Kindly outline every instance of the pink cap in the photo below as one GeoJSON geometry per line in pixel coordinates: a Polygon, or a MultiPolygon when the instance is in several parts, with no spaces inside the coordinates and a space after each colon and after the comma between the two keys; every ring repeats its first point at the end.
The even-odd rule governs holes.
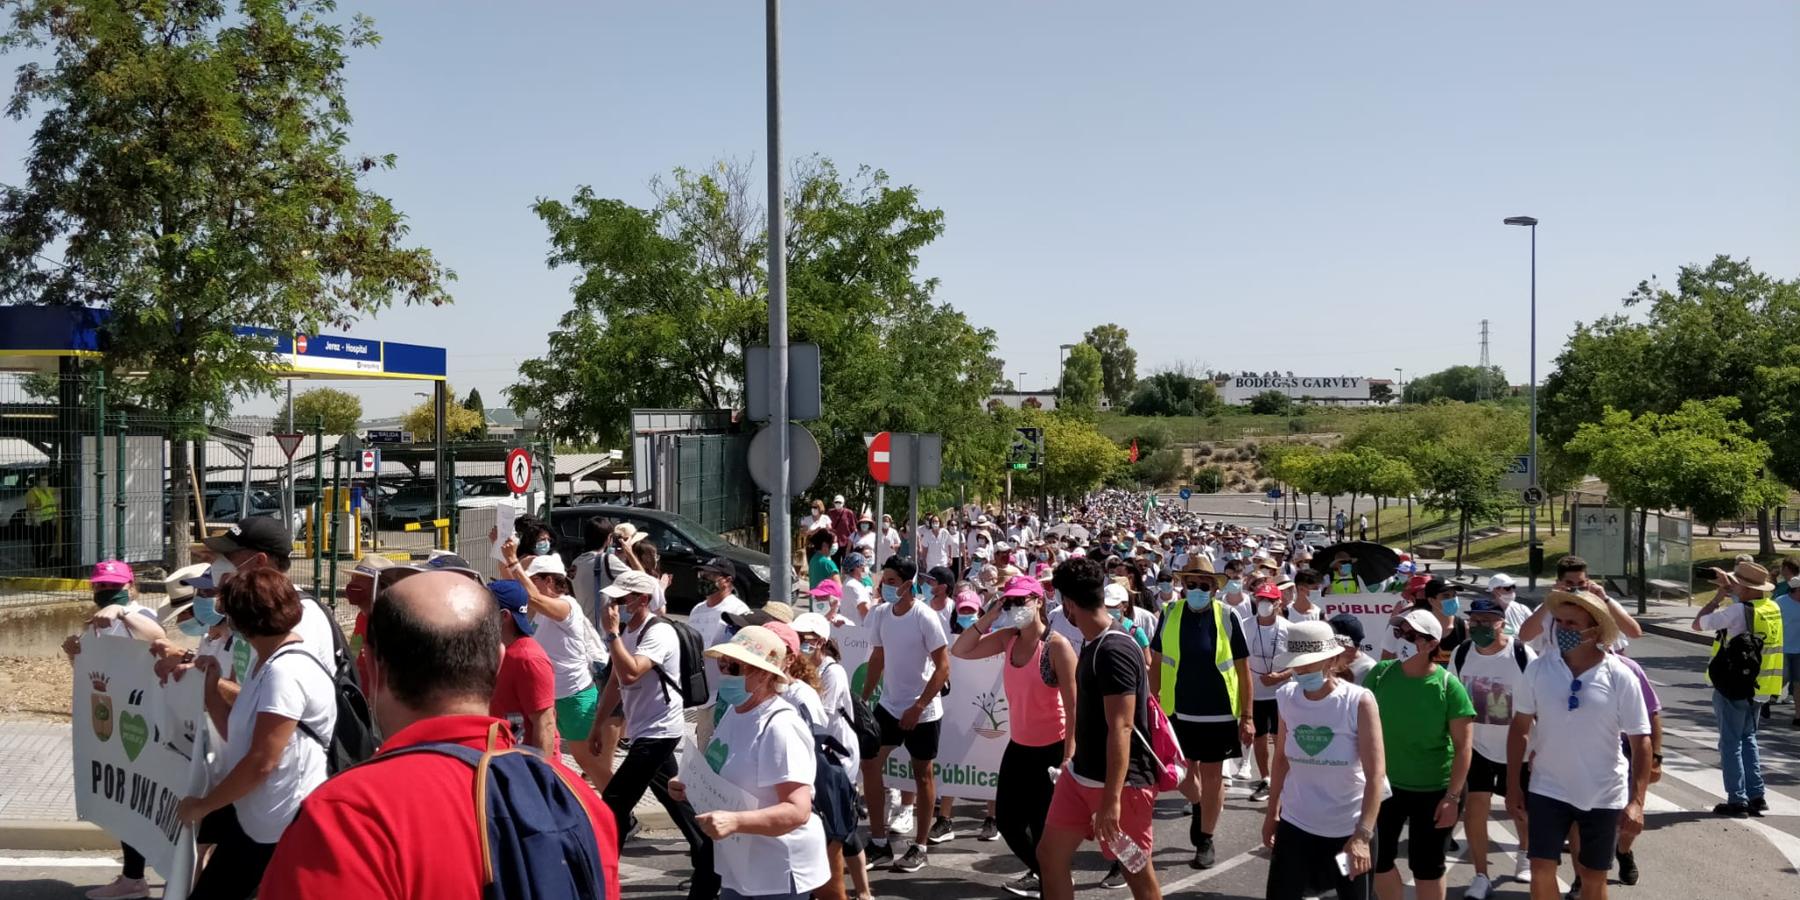
{"type": "Polygon", "coordinates": [[[799,653],[800,640],[797,632],[788,623],[777,621],[772,621],[762,624],[764,628],[776,635],[786,646],[789,653],[799,653]]]}
{"type": "Polygon", "coordinates": [[[810,596],[817,597],[833,597],[841,599],[843,595],[841,586],[838,581],[831,579],[826,579],[817,586],[809,591],[810,596]]]}
{"type": "Polygon", "coordinates": [[[1009,579],[1002,594],[1002,597],[1041,596],[1045,593],[1042,584],[1037,578],[1021,575],[1009,579]]]}
{"type": "Polygon", "coordinates": [[[129,565],[117,560],[102,560],[96,564],[89,580],[91,585],[128,585],[134,581],[134,574],[129,565]]]}
{"type": "Polygon", "coordinates": [[[979,595],[972,591],[966,589],[957,595],[955,608],[957,611],[970,610],[979,611],[982,605],[979,595]]]}

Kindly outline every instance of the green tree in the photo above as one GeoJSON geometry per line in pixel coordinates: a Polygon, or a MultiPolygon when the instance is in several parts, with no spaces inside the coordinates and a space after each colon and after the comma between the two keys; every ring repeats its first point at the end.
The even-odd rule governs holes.
{"type": "MultiPolygon", "coordinates": [[[[357,396],[345,391],[324,387],[307,389],[294,397],[292,419],[297,430],[310,431],[319,418],[323,417],[325,433],[338,435],[354,433],[362,415],[362,404],[357,396]]],[[[289,414],[285,407],[278,413],[277,420],[284,428],[289,414]]]]}
{"type": "Polygon", "coordinates": [[[472,389],[461,405],[465,409],[474,412],[480,419],[480,426],[470,437],[476,440],[485,440],[489,437],[486,410],[479,389],[472,389]]]}
{"type": "MultiPolygon", "coordinates": [[[[1666,414],[1650,412],[1635,416],[1624,410],[1607,409],[1599,422],[1581,425],[1569,448],[1586,460],[1592,472],[1607,483],[1610,498],[1639,511],[1639,534],[1644,534],[1649,510],[1686,509],[1701,521],[1715,521],[1741,511],[1780,503],[1786,492],[1765,474],[1772,455],[1769,446],[1753,437],[1749,425],[1732,417],[1738,412],[1738,400],[1729,397],[1703,401],[1686,401],[1674,412],[1666,414]]],[[[1642,612],[1646,574],[1643,541],[1637,542],[1638,595],[1642,612]]]]}
{"type": "MultiPolygon", "coordinates": [[[[482,417],[460,403],[448,402],[445,407],[444,433],[447,441],[471,440],[484,431],[485,423],[482,417]]],[[[402,414],[402,428],[413,433],[417,441],[435,440],[435,402],[429,398],[402,414]]],[[[454,397],[453,390],[447,382],[444,389],[449,396],[454,397]]]]}
{"type": "MultiPolygon", "coordinates": [[[[406,220],[389,200],[367,189],[365,179],[394,166],[394,157],[351,154],[345,84],[349,53],[379,40],[367,17],[339,17],[332,0],[148,3],[114,0],[14,0],[0,50],[26,53],[6,112],[16,120],[37,117],[21,185],[0,188],[0,297],[9,302],[102,305],[115,397],[155,411],[173,423],[170,481],[186,485],[197,425],[235,400],[273,391],[273,336],[342,326],[394,303],[448,303],[443,284],[452,276],[424,249],[406,247],[406,220]],[[252,338],[236,333],[238,325],[270,329],[252,338]]],[[[187,534],[191,511],[186,503],[174,503],[171,534],[187,534]]],[[[175,539],[176,564],[189,560],[188,540],[175,539]]]]}
{"type": "Polygon", "coordinates": [[[1500,367],[1490,367],[1485,370],[1475,366],[1459,365],[1413,379],[1404,388],[1403,401],[1407,403],[1425,403],[1441,399],[1471,403],[1483,400],[1498,400],[1506,394],[1509,385],[1500,367]]]}
{"type": "Polygon", "coordinates": [[[1078,413],[1089,413],[1094,410],[1103,391],[1103,363],[1101,353],[1090,344],[1083,343],[1077,345],[1070,351],[1064,364],[1061,384],[1059,390],[1059,408],[1078,413]]]}
{"type": "Polygon", "coordinates": [[[1288,415],[1294,408],[1294,402],[1288,395],[1278,390],[1271,389],[1257,394],[1249,399],[1248,408],[1251,413],[1262,415],[1288,415]]]}
{"type": "Polygon", "coordinates": [[[1183,455],[1179,449],[1167,448],[1145,453],[1140,445],[1140,457],[1138,462],[1133,465],[1133,473],[1137,482],[1148,487],[1157,488],[1172,486],[1186,471],[1183,455]]]}
{"type": "Polygon", "coordinates": [[[1422,506],[1456,518],[1458,540],[1455,573],[1460,576],[1470,523],[1496,518],[1503,513],[1508,502],[1498,487],[1502,469],[1501,459],[1489,451],[1464,446],[1444,445],[1427,445],[1419,454],[1414,466],[1424,493],[1422,506]]]}
{"type": "Polygon", "coordinates": [[[1375,403],[1386,404],[1395,398],[1395,393],[1390,385],[1385,383],[1371,383],[1370,388],[1370,400],[1375,403]]]}
{"type": "Polygon", "coordinates": [[[1128,414],[1142,416],[1208,416],[1220,411],[1221,402],[1216,388],[1210,380],[1199,378],[1178,370],[1164,370],[1152,374],[1138,384],[1125,409],[1128,414]]]}
{"type": "Polygon", "coordinates": [[[1083,342],[1098,351],[1101,359],[1103,387],[1101,392],[1112,404],[1119,405],[1125,403],[1131,396],[1137,382],[1136,368],[1137,352],[1129,346],[1129,333],[1125,328],[1111,323],[1094,327],[1084,335],[1083,342]]]}
{"type": "Polygon", "coordinates": [[[1090,422],[1080,417],[1058,413],[1041,416],[1044,423],[1047,461],[1048,491],[1052,496],[1068,499],[1078,498],[1100,487],[1113,472],[1127,468],[1127,452],[1108,439],[1090,422]]]}
{"type": "Polygon", "coordinates": [[[1204,494],[1218,493],[1222,489],[1224,482],[1223,472],[1216,466],[1196,466],[1190,474],[1190,484],[1194,492],[1204,494]]]}

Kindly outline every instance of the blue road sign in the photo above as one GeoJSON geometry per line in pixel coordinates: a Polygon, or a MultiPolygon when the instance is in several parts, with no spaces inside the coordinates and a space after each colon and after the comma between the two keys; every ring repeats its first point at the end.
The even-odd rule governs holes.
{"type": "Polygon", "coordinates": [[[1179,489],[1179,498],[1185,501],[1191,498],[1193,492],[1191,488],[1185,486],[1179,489]]]}

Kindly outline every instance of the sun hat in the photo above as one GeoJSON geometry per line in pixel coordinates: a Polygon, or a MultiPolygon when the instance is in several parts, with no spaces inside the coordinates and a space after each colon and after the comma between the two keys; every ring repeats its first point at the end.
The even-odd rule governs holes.
{"type": "Polygon", "coordinates": [[[1277,655],[1273,664],[1278,670],[1311,664],[1334,658],[1343,651],[1330,624],[1318,621],[1304,621],[1291,624],[1286,633],[1284,652],[1277,655]]]}
{"type": "MultiPolygon", "coordinates": [[[[211,587],[211,581],[207,574],[210,567],[210,563],[194,563],[171,572],[164,580],[164,592],[169,598],[171,606],[191,600],[201,585],[195,585],[195,581],[205,578],[207,588],[211,587]]],[[[171,610],[177,614],[180,610],[171,610]]]]}
{"type": "Polygon", "coordinates": [[[131,584],[134,580],[134,575],[130,566],[122,561],[114,560],[103,560],[95,564],[89,579],[91,586],[119,586],[131,584]]]}
{"type": "Polygon", "coordinates": [[[738,630],[730,640],[716,644],[706,650],[704,655],[717,659],[729,659],[775,675],[780,683],[786,683],[789,679],[783,670],[787,649],[784,639],[764,625],[748,625],[738,630]]]}
{"type": "Polygon", "coordinates": [[[797,634],[815,636],[822,639],[829,639],[831,634],[831,624],[824,616],[817,613],[807,612],[796,617],[791,627],[797,634]]]}
{"type": "MultiPolygon", "coordinates": [[[[602,594],[613,599],[617,599],[633,594],[654,595],[659,585],[656,579],[645,572],[630,570],[617,575],[609,586],[601,590],[602,594]]],[[[527,572],[528,576],[538,574],[535,559],[533,565],[527,572]]]]}
{"type": "Polygon", "coordinates": [[[1421,609],[1413,609],[1401,616],[1400,620],[1409,626],[1413,631],[1436,640],[1441,640],[1443,636],[1442,628],[1435,615],[1429,611],[1421,609]]]}
{"type": "Polygon", "coordinates": [[[616,525],[612,532],[613,536],[628,541],[637,534],[637,528],[631,523],[627,522],[623,522],[616,525]]]}
{"type": "Polygon", "coordinates": [[[438,553],[426,559],[396,563],[380,571],[377,575],[377,582],[383,586],[391,585],[393,581],[413,574],[440,571],[450,571],[485,583],[485,577],[462,557],[452,553],[438,553]]]}
{"type": "Polygon", "coordinates": [[[791,623],[796,617],[796,611],[790,604],[780,601],[771,600],[764,605],[763,610],[773,619],[778,622],[791,623]]]}
{"type": "Polygon", "coordinates": [[[352,566],[343,568],[341,571],[346,580],[352,577],[359,576],[378,578],[381,571],[390,568],[395,564],[393,560],[383,555],[370,553],[365,555],[352,566]]]}
{"type": "Polygon", "coordinates": [[[528,595],[522,583],[516,580],[502,579],[493,581],[488,587],[499,607],[509,613],[516,627],[525,635],[529,636],[535,633],[535,626],[528,614],[528,595]]]}
{"type": "Polygon", "coordinates": [[[1008,580],[1002,593],[1003,597],[1042,596],[1046,593],[1042,584],[1037,578],[1026,576],[1018,576],[1008,580]]]}
{"type": "Polygon", "coordinates": [[[1586,611],[1595,622],[1598,629],[1598,645],[1603,648],[1611,646],[1619,637],[1618,627],[1604,601],[1584,591],[1572,592],[1552,590],[1543,602],[1553,617],[1563,605],[1574,605],[1586,611]]]}
{"type": "Polygon", "coordinates": [[[1773,591],[1775,586],[1770,580],[1769,572],[1766,568],[1753,562],[1739,562],[1734,568],[1732,574],[1735,580],[1744,586],[1753,590],[1766,591],[1773,591]]]}
{"type": "Polygon", "coordinates": [[[1510,576],[1504,573],[1497,573],[1488,579],[1486,586],[1488,591],[1492,592],[1502,589],[1515,589],[1516,581],[1510,576]]]}

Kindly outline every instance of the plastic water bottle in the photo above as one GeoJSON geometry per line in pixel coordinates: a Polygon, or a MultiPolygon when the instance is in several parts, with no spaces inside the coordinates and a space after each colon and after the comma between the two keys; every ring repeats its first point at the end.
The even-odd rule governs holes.
{"type": "Polygon", "coordinates": [[[1127,872],[1134,874],[1143,871],[1150,861],[1146,851],[1122,831],[1104,845],[1127,872]]]}

